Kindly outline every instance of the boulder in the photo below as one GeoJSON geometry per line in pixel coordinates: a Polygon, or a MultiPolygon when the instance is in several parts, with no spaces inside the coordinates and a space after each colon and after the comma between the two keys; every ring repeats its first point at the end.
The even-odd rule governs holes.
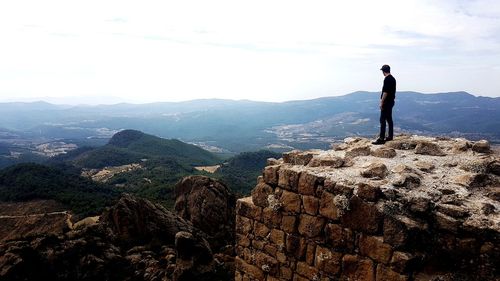
{"type": "Polygon", "coordinates": [[[97,223],[70,231],[63,235],[50,235],[26,237],[21,241],[12,241],[0,244],[0,280],[145,280],[149,281],[164,280],[213,280],[221,280],[216,271],[229,270],[225,263],[214,263],[212,252],[203,232],[194,228],[192,224],[160,206],[125,193],[118,202],[103,213],[97,223]]]}
{"type": "Polygon", "coordinates": [[[356,146],[348,148],[345,153],[345,157],[348,158],[352,158],[360,156],[366,156],[370,155],[371,151],[370,146],[366,145],[362,145],[364,146],[356,146]]]}
{"type": "Polygon", "coordinates": [[[106,210],[101,216],[100,223],[111,229],[113,235],[117,237],[122,244],[146,244],[150,243],[159,244],[173,244],[176,233],[180,231],[193,232],[198,232],[191,223],[177,216],[163,207],[159,205],[154,204],[147,200],[126,194],[121,197],[121,198],[114,206],[106,210]]]}
{"type": "Polygon", "coordinates": [[[218,249],[223,246],[231,244],[234,238],[235,198],[228,187],[221,182],[205,176],[190,176],[182,179],[175,186],[176,201],[174,207],[177,214],[184,219],[189,221],[197,228],[208,234],[210,243],[213,249],[218,249]]]}
{"type": "Polygon", "coordinates": [[[215,265],[210,247],[206,241],[198,239],[190,232],[177,232],[175,238],[175,246],[177,255],[175,271],[174,270],[173,279],[179,281],[189,281],[194,279],[205,280],[213,276],[213,273],[215,265]]]}
{"type": "Polygon", "coordinates": [[[392,182],[393,186],[399,187],[414,188],[420,186],[421,180],[419,176],[419,175],[411,173],[404,173],[400,175],[392,182]]]}
{"type": "Polygon", "coordinates": [[[415,166],[420,170],[426,172],[430,172],[435,169],[435,165],[429,162],[423,161],[417,161],[416,163],[415,161],[415,166]]]}
{"type": "Polygon", "coordinates": [[[455,183],[464,186],[468,188],[475,188],[482,187],[486,186],[489,182],[489,178],[487,174],[471,173],[466,173],[457,177],[456,176],[455,183]]]}
{"type": "Polygon", "coordinates": [[[382,163],[374,162],[376,163],[371,163],[366,169],[361,172],[361,175],[366,178],[376,178],[381,179],[385,178],[388,173],[387,166],[382,163]]]}
{"type": "Polygon", "coordinates": [[[479,153],[489,153],[490,151],[490,143],[486,140],[479,140],[481,141],[474,142],[474,144],[472,146],[472,150],[479,153]]]}
{"type": "Polygon", "coordinates": [[[385,147],[381,147],[372,151],[371,154],[373,156],[381,158],[394,158],[397,154],[395,150],[396,149],[385,147]]]}
{"type": "Polygon", "coordinates": [[[428,155],[435,156],[442,156],[446,155],[438,144],[432,142],[426,141],[419,141],[415,148],[415,153],[418,154],[428,155]]]}

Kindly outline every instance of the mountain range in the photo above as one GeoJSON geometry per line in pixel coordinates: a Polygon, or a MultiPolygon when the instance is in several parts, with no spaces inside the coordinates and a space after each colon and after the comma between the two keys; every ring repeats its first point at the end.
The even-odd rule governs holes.
{"type": "MultiPolygon", "coordinates": [[[[43,102],[25,103],[0,103],[0,141],[20,144],[25,139],[36,140],[40,143],[56,140],[61,140],[79,145],[103,145],[117,132],[126,128],[139,130],[165,138],[174,138],[197,145],[216,153],[233,155],[240,152],[268,148],[279,151],[289,150],[293,148],[326,148],[332,141],[355,135],[374,136],[378,129],[378,101],[381,94],[374,92],[355,92],[348,95],[278,103],[243,100],[229,100],[211,99],[180,102],[168,102],[144,104],[123,104],[92,106],[76,106],[56,105],[43,102]]],[[[463,92],[424,94],[413,92],[398,92],[394,112],[396,132],[461,136],[472,139],[485,138],[493,142],[500,142],[500,98],[479,97],[463,92]]]]}

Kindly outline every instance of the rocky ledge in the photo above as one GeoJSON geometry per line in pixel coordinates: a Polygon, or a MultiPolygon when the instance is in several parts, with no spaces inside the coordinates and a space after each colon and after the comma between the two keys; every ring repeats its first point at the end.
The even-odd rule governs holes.
{"type": "Polygon", "coordinates": [[[293,151],[283,154],[282,160],[270,159],[250,197],[237,200],[235,280],[491,280],[498,280],[500,259],[500,158],[498,152],[493,151],[487,141],[470,142],[464,139],[435,138],[415,136],[400,136],[382,146],[373,146],[367,138],[349,138],[327,150],[293,151]]]}
{"type": "MultiPolygon", "coordinates": [[[[113,206],[104,211],[97,221],[88,218],[71,226],[63,227],[68,219],[65,213],[59,216],[51,215],[37,216],[35,226],[31,217],[22,217],[14,223],[0,227],[8,235],[0,238],[0,280],[98,280],[156,281],[229,280],[233,277],[234,197],[226,186],[218,181],[201,176],[193,176],[182,179],[176,187],[176,214],[147,200],[126,194],[113,206]],[[215,225],[209,226],[200,219],[204,213],[205,220],[215,225]]],[[[8,218],[1,221],[12,220],[8,218]]]]}

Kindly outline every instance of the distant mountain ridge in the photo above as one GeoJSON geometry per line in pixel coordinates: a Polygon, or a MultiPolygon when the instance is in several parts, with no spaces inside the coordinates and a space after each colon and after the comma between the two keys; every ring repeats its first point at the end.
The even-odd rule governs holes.
{"type": "MultiPolygon", "coordinates": [[[[175,138],[185,142],[196,143],[203,147],[211,146],[236,153],[271,147],[318,148],[326,148],[331,141],[353,135],[374,136],[378,129],[378,108],[379,92],[365,92],[361,91],[342,96],[326,97],[309,100],[300,100],[277,103],[240,100],[209,99],[180,102],[169,102],[142,104],[124,104],[93,106],[58,106],[42,103],[33,104],[33,110],[27,103],[13,110],[11,104],[0,103],[0,127],[17,132],[21,138],[50,138],[65,139],[78,143],[92,141],[106,142],[115,132],[128,128],[167,138],[175,138]]],[[[414,92],[397,92],[394,114],[397,131],[421,134],[433,134],[462,136],[473,139],[486,138],[494,142],[500,142],[500,98],[477,97],[465,92],[426,94],[414,92]]]]}

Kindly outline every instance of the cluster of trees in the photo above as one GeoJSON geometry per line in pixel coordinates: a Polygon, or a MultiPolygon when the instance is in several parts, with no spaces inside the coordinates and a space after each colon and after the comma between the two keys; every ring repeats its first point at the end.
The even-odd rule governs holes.
{"type": "Polygon", "coordinates": [[[228,159],[215,174],[195,170],[194,166],[220,164],[222,160],[213,154],[196,146],[176,140],[166,140],[137,131],[125,130],[115,135],[107,145],[95,148],[84,147],[49,160],[46,165],[31,163],[18,164],[0,170],[0,201],[24,201],[36,199],[53,199],[66,205],[76,214],[84,216],[98,214],[106,206],[110,205],[124,192],[132,193],[155,201],[171,209],[175,201],[173,190],[176,183],[185,176],[196,174],[202,174],[219,179],[231,188],[236,195],[241,196],[248,195],[255,185],[256,179],[261,173],[268,158],[280,158],[280,154],[269,151],[245,152],[228,159]],[[116,166],[140,162],[143,168],[115,175],[105,183],[97,183],[88,178],[80,177],[81,168],[102,168],[108,166],[116,166]]]}
{"type": "Polygon", "coordinates": [[[262,171],[266,164],[268,158],[280,158],[282,154],[266,150],[263,150],[255,152],[243,152],[229,159],[214,175],[229,186],[233,191],[235,193],[240,196],[248,195],[255,186],[257,177],[262,174],[262,171]]]}
{"type": "Polygon", "coordinates": [[[84,216],[93,215],[101,212],[104,207],[109,205],[119,196],[118,192],[109,186],[97,183],[73,173],[69,170],[64,170],[54,167],[31,163],[22,163],[0,170],[0,201],[26,201],[36,199],[52,199],[61,202],[67,206],[77,214],[84,216]]]}

